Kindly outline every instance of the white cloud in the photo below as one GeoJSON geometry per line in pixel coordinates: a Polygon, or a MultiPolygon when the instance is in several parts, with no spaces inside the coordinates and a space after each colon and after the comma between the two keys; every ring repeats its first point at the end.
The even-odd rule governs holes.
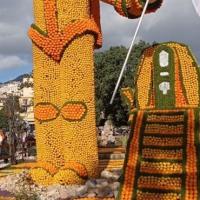
{"type": "Polygon", "coordinates": [[[15,55],[20,57],[23,56],[27,56],[24,54],[31,54],[31,42],[28,38],[27,33],[29,27],[33,20],[32,17],[32,1],[30,0],[21,0],[17,1],[9,0],[0,0],[1,1],[0,12],[0,54],[7,56],[10,56],[15,55]]]}
{"type": "MultiPolygon", "coordinates": [[[[189,45],[200,60],[200,42],[199,38],[200,32],[200,19],[193,8],[191,1],[185,0],[164,0],[161,8],[154,13],[146,15],[145,17],[138,35],[138,38],[149,42],[158,41],[156,42],[173,41],[179,41],[189,45]]],[[[0,54],[6,56],[29,57],[29,62],[31,62],[31,42],[28,38],[27,31],[30,25],[33,21],[33,15],[32,8],[33,0],[20,0],[16,1],[10,0],[1,0],[0,13],[0,54]]],[[[129,46],[133,36],[138,20],[130,20],[124,17],[122,17],[115,11],[113,7],[104,3],[101,3],[101,18],[104,42],[102,50],[110,47],[111,46],[122,45],[129,46]]]]}
{"type": "Polygon", "coordinates": [[[25,61],[19,57],[17,56],[4,56],[0,55],[0,70],[5,69],[10,69],[22,66],[26,64],[26,61],[25,61]]]}
{"type": "Polygon", "coordinates": [[[7,37],[9,37],[17,33],[19,31],[15,29],[19,27],[14,26],[10,24],[8,24],[4,22],[0,22],[0,38],[4,39],[2,38],[7,37]]]}
{"type": "MultiPolygon", "coordinates": [[[[143,40],[150,42],[156,41],[158,42],[175,41],[184,43],[192,48],[193,52],[198,58],[200,61],[200,53],[199,55],[200,47],[200,42],[199,38],[200,32],[200,18],[196,13],[192,4],[191,1],[185,0],[164,0],[162,7],[152,14],[145,15],[141,28],[139,31],[138,37],[143,40]]],[[[129,46],[135,31],[138,20],[131,20],[124,18],[120,16],[114,11],[113,7],[102,3],[101,8],[102,27],[103,33],[104,43],[103,49],[109,48],[110,46],[121,45],[129,46]]]]}

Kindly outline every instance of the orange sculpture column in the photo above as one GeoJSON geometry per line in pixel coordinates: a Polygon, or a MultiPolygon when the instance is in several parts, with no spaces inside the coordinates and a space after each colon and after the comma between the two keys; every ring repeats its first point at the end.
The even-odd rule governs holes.
{"type": "MultiPolygon", "coordinates": [[[[35,95],[34,99],[35,107],[34,105],[37,147],[37,162],[31,171],[32,178],[39,184],[47,185],[56,183],[73,184],[81,184],[89,177],[95,177],[98,173],[98,162],[97,143],[95,121],[94,79],[94,63],[93,59],[94,47],[101,47],[101,41],[99,7],[99,0],[81,0],[77,1],[71,0],[66,1],[62,0],[34,0],[34,11],[35,21],[29,31],[29,35],[33,42],[34,83],[34,87],[35,95]]],[[[123,15],[131,18],[135,18],[140,16],[143,5],[140,0],[126,1],[115,1],[105,0],[105,2],[113,5],[118,12],[123,15]]],[[[148,12],[159,7],[162,0],[154,0],[148,12]]]]}

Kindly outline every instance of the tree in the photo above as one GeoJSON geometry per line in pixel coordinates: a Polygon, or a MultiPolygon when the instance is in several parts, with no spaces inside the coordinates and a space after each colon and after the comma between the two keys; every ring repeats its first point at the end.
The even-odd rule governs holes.
{"type": "Polygon", "coordinates": [[[29,81],[25,82],[22,82],[19,87],[21,89],[26,88],[33,87],[33,83],[31,82],[27,82],[29,81]]]}
{"type": "Polygon", "coordinates": [[[18,126],[19,118],[19,112],[20,108],[19,101],[19,97],[13,95],[13,94],[8,96],[4,103],[4,109],[3,107],[4,115],[6,117],[8,121],[9,133],[8,140],[9,144],[9,148],[11,159],[11,163],[14,164],[16,163],[15,153],[16,151],[16,134],[18,126]]]}
{"type": "Polygon", "coordinates": [[[4,109],[0,110],[0,129],[4,129],[8,130],[8,118],[5,113],[4,109]]]}
{"type": "MultiPolygon", "coordinates": [[[[118,91],[115,99],[113,105],[110,105],[109,103],[113,92],[123,64],[128,51],[126,47],[122,46],[112,47],[108,50],[103,52],[99,52],[95,53],[95,68],[96,102],[96,106],[97,126],[100,122],[100,115],[101,111],[105,111],[105,116],[111,115],[114,121],[115,125],[119,126],[127,124],[127,118],[128,116],[127,107],[124,107],[120,96],[120,92],[118,91]]],[[[135,45],[129,59],[126,70],[122,79],[121,83],[120,88],[128,86],[134,88],[134,82],[135,76],[140,59],[140,57],[144,49],[151,45],[143,41],[141,41],[135,45]]]]}

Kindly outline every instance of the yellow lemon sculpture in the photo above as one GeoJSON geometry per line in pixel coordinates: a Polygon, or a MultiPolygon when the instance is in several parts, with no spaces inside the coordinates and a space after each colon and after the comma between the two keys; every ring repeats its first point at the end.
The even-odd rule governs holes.
{"type": "MultiPolygon", "coordinates": [[[[34,23],[30,28],[28,33],[33,43],[34,86],[34,108],[36,132],[37,150],[37,163],[31,166],[31,173],[32,177],[38,184],[47,185],[58,183],[65,184],[83,184],[88,177],[96,177],[98,174],[98,157],[95,121],[94,77],[94,59],[93,61],[94,48],[101,47],[102,40],[100,24],[99,4],[99,0],[81,0],[77,1],[73,0],[34,0],[34,23]]],[[[122,15],[131,18],[135,18],[140,17],[145,1],[141,0],[104,0],[104,2],[114,6],[117,12],[122,15]]],[[[147,12],[152,12],[161,6],[162,0],[152,0],[149,5],[147,12]]]]}

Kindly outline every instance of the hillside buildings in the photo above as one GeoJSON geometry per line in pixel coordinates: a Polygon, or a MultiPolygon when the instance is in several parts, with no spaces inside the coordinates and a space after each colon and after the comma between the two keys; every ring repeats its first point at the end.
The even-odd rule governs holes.
{"type": "Polygon", "coordinates": [[[32,133],[34,129],[34,122],[33,103],[33,78],[31,77],[27,77],[20,81],[11,81],[11,82],[0,85],[0,109],[2,109],[4,105],[5,99],[10,95],[16,96],[19,98],[20,112],[20,117],[28,124],[29,128],[29,129],[32,133]]]}
{"type": "Polygon", "coordinates": [[[22,113],[21,111],[20,115],[23,119],[23,120],[27,122],[27,123],[30,127],[31,133],[34,129],[34,121],[33,104],[33,94],[34,96],[33,87],[33,78],[31,77],[29,78],[23,78],[23,80],[20,86],[20,95],[19,102],[21,109],[22,107],[22,113]]]}
{"type": "Polygon", "coordinates": [[[20,96],[19,85],[20,87],[20,82],[16,81],[17,82],[13,81],[15,82],[11,82],[3,84],[0,86],[0,96],[5,95],[13,94],[15,96],[20,96]]]}

